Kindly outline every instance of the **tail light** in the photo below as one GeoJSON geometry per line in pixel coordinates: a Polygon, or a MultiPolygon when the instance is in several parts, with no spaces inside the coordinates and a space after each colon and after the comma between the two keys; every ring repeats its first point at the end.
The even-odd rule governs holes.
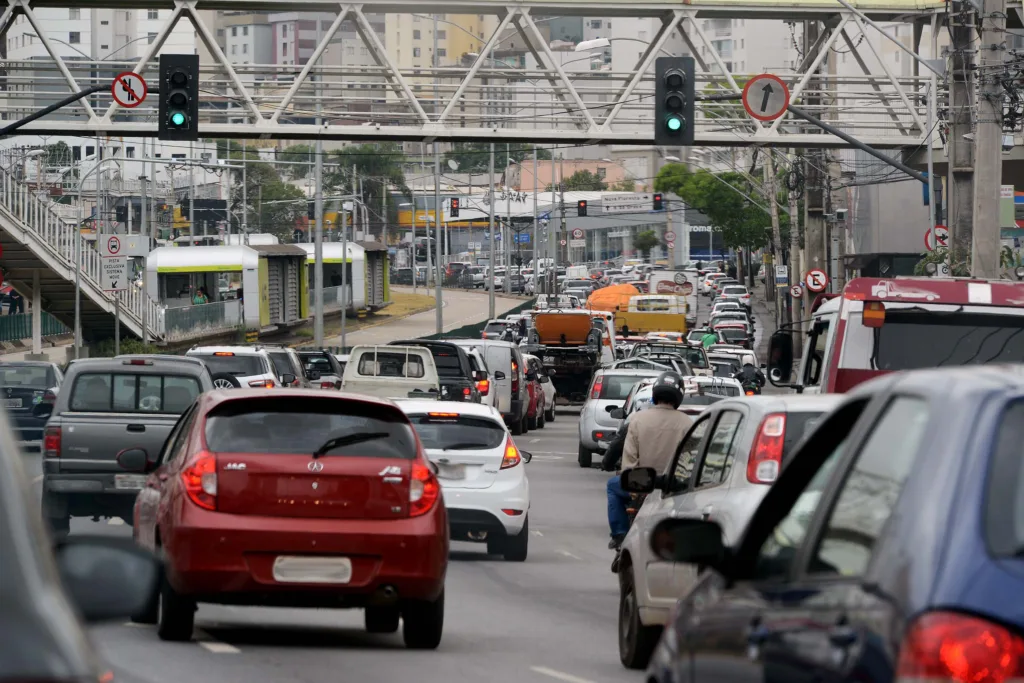
{"type": "Polygon", "coordinates": [[[517,466],[521,461],[521,456],[511,437],[507,437],[505,452],[500,468],[501,469],[507,469],[517,466]]]}
{"type": "Polygon", "coordinates": [[[182,473],[182,481],[187,495],[197,506],[209,510],[216,510],[217,482],[217,475],[216,456],[206,452],[200,452],[182,473]]]}
{"type": "Polygon", "coordinates": [[[61,455],[61,437],[62,439],[61,427],[46,427],[44,434],[43,445],[44,457],[51,458],[59,458],[61,455]]]}
{"type": "Polygon", "coordinates": [[[1024,639],[1000,625],[975,617],[951,612],[935,612],[921,616],[908,629],[900,650],[896,677],[897,681],[925,680],[952,683],[971,682],[1000,683],[1020,678],[1024,673],[1024,639]]]}
{"type": "Polygon", "coordinates": [[[478,390],[481,396],[487,396],[489,393],[489,387],[490,383],[489,380],[479,380],[476,384],[478,390]]]}
{"type": "Polygon", "coordinates": [[[512,377],[511,382],[511,392],[514,394],[518,394],[519,388],[519,380],[518,365],[516,361],[512,361],[511,368],[512,377]]]}
{"type": "Polygon", "coordinates": [[[462,393],[462,394],[465,399],[469,399],[472,393],[472,389],[468,387],[464,387],[462,393]]]}
{"type": "Polygon", "coordinates": [[[275,382],[272,380],[255,380],[249,382],[249,386],[255,388],[266,388],[270,389],[276,386],[275,382]]]}
{"type": "Polygon", "coordinates": [[[320,387],[323,389],[331,389],[335,387],[335,383],[333,382],[321,382],[320,387]]]}
{"type": "Polygon", "coordinates": [[[782,463],[786,422],[786,415],[782,413],[773,413],[766,416],[762,421],[748,461],[747,478],[749,482],[757,484],[769,484],[775,481],[778,476],[782,463]]]}
{"type": "Polygon", "coordinates": [[[415,460],[412,466],[409,498],[410,504],[409,516],[413,517],[422,515],[430,511],[440,497],[440,485],[430,468],[420,460],[415,460]]]}
{"type": "Polygon", "coordinates": [[[595,399],[599,398],[602,390],[603,382],[603,377],[598,377],[595,381],[591,393],[591,398],[595,399]]]}
{"type": "Polygon", "coordinates": [[[744,393],[748,396],[754,396],[755,394],[755,392],[751,390],[748,390],[744,393]]]}

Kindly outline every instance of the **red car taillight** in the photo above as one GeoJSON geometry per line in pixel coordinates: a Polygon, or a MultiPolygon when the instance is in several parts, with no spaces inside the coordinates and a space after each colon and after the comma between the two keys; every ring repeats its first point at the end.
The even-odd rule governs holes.
{"type": "Polygon", "coordinates": [[[487,396],[489,393],[489,387],[490,383],[489,380],[481,380],[475,383],[481,396],[487,396]]]}
{"type": "Polygon", "coordinates": [[[505,452],[500,468],[501,469],[506,469],[517,466],[521,461],[521,457],[517,448],[511,438],[507,436],[505,452]]]}
{"type": "Polygon", "coordinates": [[[472,390],[468,387],[464,387],[462,392],[464,397],[467,398],[471,397],[472,390]]]}
{"type": "Polygon", "coordinates": [[[953,683],[999,683],[1021,678],[1024,673],[1024,639],[1000,625],[976,617],[950,612],[936,612],[923,615],[912,624],[904,637],[899,656],[895,681],[937,681],[953,683]]]}
{"type": "Polygon", "coordinates": [[[782,413],[773,413],[766,416],[762,422],[748,461],[747,478],[749,482],[759,484],[769,484],[775,481],[778,476],[782,464],[786,421],[786,415],[782,413]]]}
{"type": "Polygon", "coordinates": [[[61,455],[61,427],[47,427],[45,430],[43,444],[43,451],[44,457],[51,458],[59,458],[61,455]]]}
{"type": "Polygon", "coordinates": [[[275,382],[272,380],[255,380],[249,382],[249,386],[255,388],[266,388],[270,389],[275,387],[275,382]]]}
{"type": "Polygon", "coordinates": [[[601,393],[603,382],[603,377],[598,377],[595,381],[591,393],[591,399],[598,399],[601,393]]]}
{"type": "Polygon", "coordinates": [[[511,365],[512,378],[511,381],[511,392],[514,394],[518,394],[519,390],[519,382],[518,365],[514,360],[511,365]]]}
{"type": "Polygon", "coordinates": [[[182,473],[182,482],[188,496],[197,506],[209,510],[216,510],[217,482],[216,456],[205,452],[200,452],[182,473]]]}
{"type": "Polygon", "coordinates": [[[320,387],[323,389],[332,389],[336,386],[334,382],[321,382],[320,387]]]}
{"type": "Polygon", "coordinates": [[[429,467],[421,461],[417,460],[412,464],[409,499],[410,503],[409,513],[410,517],[423,515],[431,510],[440,496],[440,484],[429,467]]]}

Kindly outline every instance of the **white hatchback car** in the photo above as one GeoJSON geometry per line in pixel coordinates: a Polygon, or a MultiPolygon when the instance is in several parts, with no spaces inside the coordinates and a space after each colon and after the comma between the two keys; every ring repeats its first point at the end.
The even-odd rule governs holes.
{"type": "Polygon", "coordinates": [[[500,414],[495,408],[479,404],[399,399],[398,404],[409,418],[430,460],[436,467],[448,513],[451,540],[487,543],[487,553],[503,555],[506,560],[521,562],[527,558],[529,536],[528,515],[530,504],[529,484],[524,465],[532,459],[532,455],[517,448],[500,414]]]}

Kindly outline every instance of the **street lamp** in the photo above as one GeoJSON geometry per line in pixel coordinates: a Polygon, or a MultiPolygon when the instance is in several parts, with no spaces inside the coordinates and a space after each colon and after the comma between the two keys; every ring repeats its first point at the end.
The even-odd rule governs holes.
{"type": "MultiPolygon", "coordinates": [[[[80,301],[82,263],[82,247],[81,224],[84,219],[83,213],[84,205],[82,198],[82,188],[85,180],[105,164],[117,162],[117,159],[110,158],[100,160],[91,168],[79,178],[76,191],[79,203],[79,218],[74,229],[75,247],[75,263],[76,267],[75,284],[74,331],[74,358],[79,359],[81,346],[81,324],[80,301]]],[[[144,308],[141,315],[147,315],[144,308]]],[[[143,301],[143,307],[147,302],[143,301]]]]}

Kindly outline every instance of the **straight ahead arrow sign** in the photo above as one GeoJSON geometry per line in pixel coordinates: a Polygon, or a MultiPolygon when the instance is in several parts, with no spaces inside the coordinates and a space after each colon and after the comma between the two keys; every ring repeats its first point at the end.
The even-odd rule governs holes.
{"type": "Polygon", "coordinates": [[[769,81],[762,89],[763,95],[762,103],[760,109],[762,113],[766,112],[769,103],[769,99],[774,91],[772,85],[769,81]]]}

